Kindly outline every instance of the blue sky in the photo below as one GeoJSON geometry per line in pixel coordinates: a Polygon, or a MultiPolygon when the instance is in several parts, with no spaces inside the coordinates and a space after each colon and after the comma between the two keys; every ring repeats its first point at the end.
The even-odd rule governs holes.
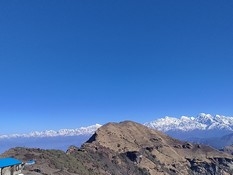
{"type": "Polygon", "coordinates": [[[166,115],[178,117],[182,115],[194,116],[201,112],[233,116],[233,1],[229,0],[219,1],[215,0],[175,1],[171,0],[159,1],[120,1],[116,0],[82,1],[47,0],[33,1],[5,0],[0,2],[0,109],[1,125],[0,134],[29,132],[35,130],[73,128],[99,123],[103,124],[110,121],[132,120],[143,123],[166,115]]]}

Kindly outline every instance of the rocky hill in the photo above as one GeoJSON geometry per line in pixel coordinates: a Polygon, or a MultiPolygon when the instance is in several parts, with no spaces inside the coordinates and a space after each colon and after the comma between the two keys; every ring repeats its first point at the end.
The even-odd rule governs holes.
{"type": "Polygon", "coordinates": [[[25,161],[32,159],[36,159],[36,164],[31,166],[26,167],[25,171],[30,172],[37,171],[36,174],[56,174],[71,175],[76,174],[85,175],[89,174],[108,175],[145,175],[149,174],[154,175],[176,175],[174,174],[191,175],[203,174],[210,175],[215,174],[222,175],[233,174],[233,156],[216,150],[208,146],[193,144],[187,142],[183,142],[170,137],[163,133],[149,128],[143,125],[129,121],[118,123],[109,123],[99,128],[89,140],[79,148],[73,146],[68,149],[66,153],[62,151],[54,150],[29,149],[23,148],[17,148],[9,150],[2,155],[3,157],[12,156],[25,161]]]}

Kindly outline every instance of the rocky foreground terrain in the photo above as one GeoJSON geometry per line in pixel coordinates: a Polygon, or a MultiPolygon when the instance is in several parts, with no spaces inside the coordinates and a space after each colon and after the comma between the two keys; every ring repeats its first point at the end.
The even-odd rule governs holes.
{"type": "Polygon", "coordinates": [[[128,121],[118,123],[109,123],[99,128],[89,140],[79,148],[72,146],[65,152],[57,150],[47,150],[23,148],[17,148],[11,149],[0,156],[3,157],[14,157],[23,161],[27,161],[32,159],[36,160],[36,164],[28,166],[25,166],[24,173],[34,175],[44,174],[45,175],[72,175],[76,174],[83,175],[153,175],[177,175],[228,175],[233,174],[233,156],[204,145],[193,144],[177,140],[166,135],[161,132],[150,129],[143,125],[128,121]]]}

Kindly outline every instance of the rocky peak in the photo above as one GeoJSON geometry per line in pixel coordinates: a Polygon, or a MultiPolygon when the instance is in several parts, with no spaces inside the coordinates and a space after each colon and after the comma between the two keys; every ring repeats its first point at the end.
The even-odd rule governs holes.
{"type": "Polygon", "coordinates": [[[143,125],[134,122],[128,121],[123,121],[125,122],[115,123],[109,123],[99,128],[95,133],[87,142],[89,143],[98,144],[100,145],[108,148],[115,151],[123,152],[127,150],[133,151],[138,150],[145,145],[153,145],[154,140],[157,140],[157,142],[162,144],[163,138],[166,138],[166,135],[161,132],[150,129],[143,125]]]}
{"type": "Polygon", "coordinates": [[[170,137],[159,131],[153,130],[143,125],[129,121],[117,123],[109,123],[99,128],[84,146],[87,150],[91,148],[95,148],[95,152],[103,152],[103,150],[112,156],[109,157],[118,157],[118,159],[125,159],[130,161],[137,167],[145,170],[150,174],[159,174],[159,172],[164,172],[161,174],[211,174],[223,172],[229,174],[233,173],[229,166],[233,166],[233,158],[232,156],[216,150],[210,147],[204,145],[192,144],[188,142],[183,142],[170,137]],[[105,147],[109,152],[104,149],[105,147]]]}

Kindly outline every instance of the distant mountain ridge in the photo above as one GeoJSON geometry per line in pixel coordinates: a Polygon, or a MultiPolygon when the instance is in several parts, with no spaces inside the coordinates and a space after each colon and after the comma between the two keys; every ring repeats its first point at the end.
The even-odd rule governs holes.
{"type": "MultiPolygon", "coordinates": [[[[212,146],[219,149],[229,145],[233,144],[233,117],[229,117],[221,115],[211,115],[209,114],[201,113],[195,117],[181,116],[180,118],[168,117],[160,118],[154,121],[143,124],[150,128],[161,131],[175,138],[182,140],[205,144],[212,146]]],[[[102,126],[100,124],[97,124],[86,127],[83,127],[75,129],[61,129],[57,131],[52,130],[48,130],[40,132],[37,131],[26,134],[22,134],[0,135],[0,140],[3,145],[7,145],[6,148],[2,148],[2,150],[8,149],[9,145],[13,146],[17,145],[24,146],[28,146],[35,147],[36,145],[33,143],[37,143],[38,147],[47,148],[53,148],[53,142],[59,143],[59,141],[65,143],[56,148],[64,150],[72,138],[70,137],[75,137],[76,141],[71,142],[76,145],[80,145],[82,143],[99,128],[102,126]]]]}
{"type": "Polygon", "coordinates": [[[233,131],[233,117],[229,117],[221,115],[214,115],[214,116],[210,114],[201,113],[196,117],[181,116],[180,118],[169,117],[167,116],[163,118],[161,118],[151,122],[145,123],[145,125],[151,128],[159,130],[164,132],[173,131],[184,131],[203,130],[220,130],[233,131]]]}
{"type": "Polygon", "coordinates": [[[16,134],[4,135],[0,135],[0,139],[4,139],[19,138],[38,138],[49,137],[66,136],[73,136],[86,135],[90,135],[94,133],[98,128],[102,126],[103,125],[97,124],[86,127],[83,127],[75,129],[60,129],[59,131],[49,130],[44,131],[40,132],[37,131],[29,133],[30,134],[16,134]]]}
{"type": "MultiPolygon", "coordinates": [[[[222,136],[233,132],[233,117],[229,117],[221,115],[213,115],[204,113],[200,113],[197,117],[182,116],[179,118],[171,117],[165,116],[167,117],[160,118],[150,122],[145,123],[144,125],[150,128],[158,130],[169,134],[170,133],[181,132],[183,133],[195,131],[202,131],[206,132],[220,131],[220,136],[222,136]]],[[[40,131],[42,132],[36,131],[26,134],[16,134],[4,135],[0,135],[0,139],[11,138],[18,138],[41,137],[48,137],[65,136],[69,136],[88,135],[93,134],[98,128],[102,126],[103,125],[97,124],[86,127],[83,127],[75,129],[61,129],[57,131],[52,130],[40,131]]]]}
{"type": "Polygon", "coordinates": [[[181,116],[180,118],[168,117],[161,118],[151,122],[145,123],[146,126],[153,129],[162,131],[167,134],[178,139],[198,143],[205,144],[209,145],[218,149],[233,144],[233,138],[232,140],[233,130],[233,117],[229,117],[221,115],[213,115],[201,113],[195,117],[181,116]]]}

